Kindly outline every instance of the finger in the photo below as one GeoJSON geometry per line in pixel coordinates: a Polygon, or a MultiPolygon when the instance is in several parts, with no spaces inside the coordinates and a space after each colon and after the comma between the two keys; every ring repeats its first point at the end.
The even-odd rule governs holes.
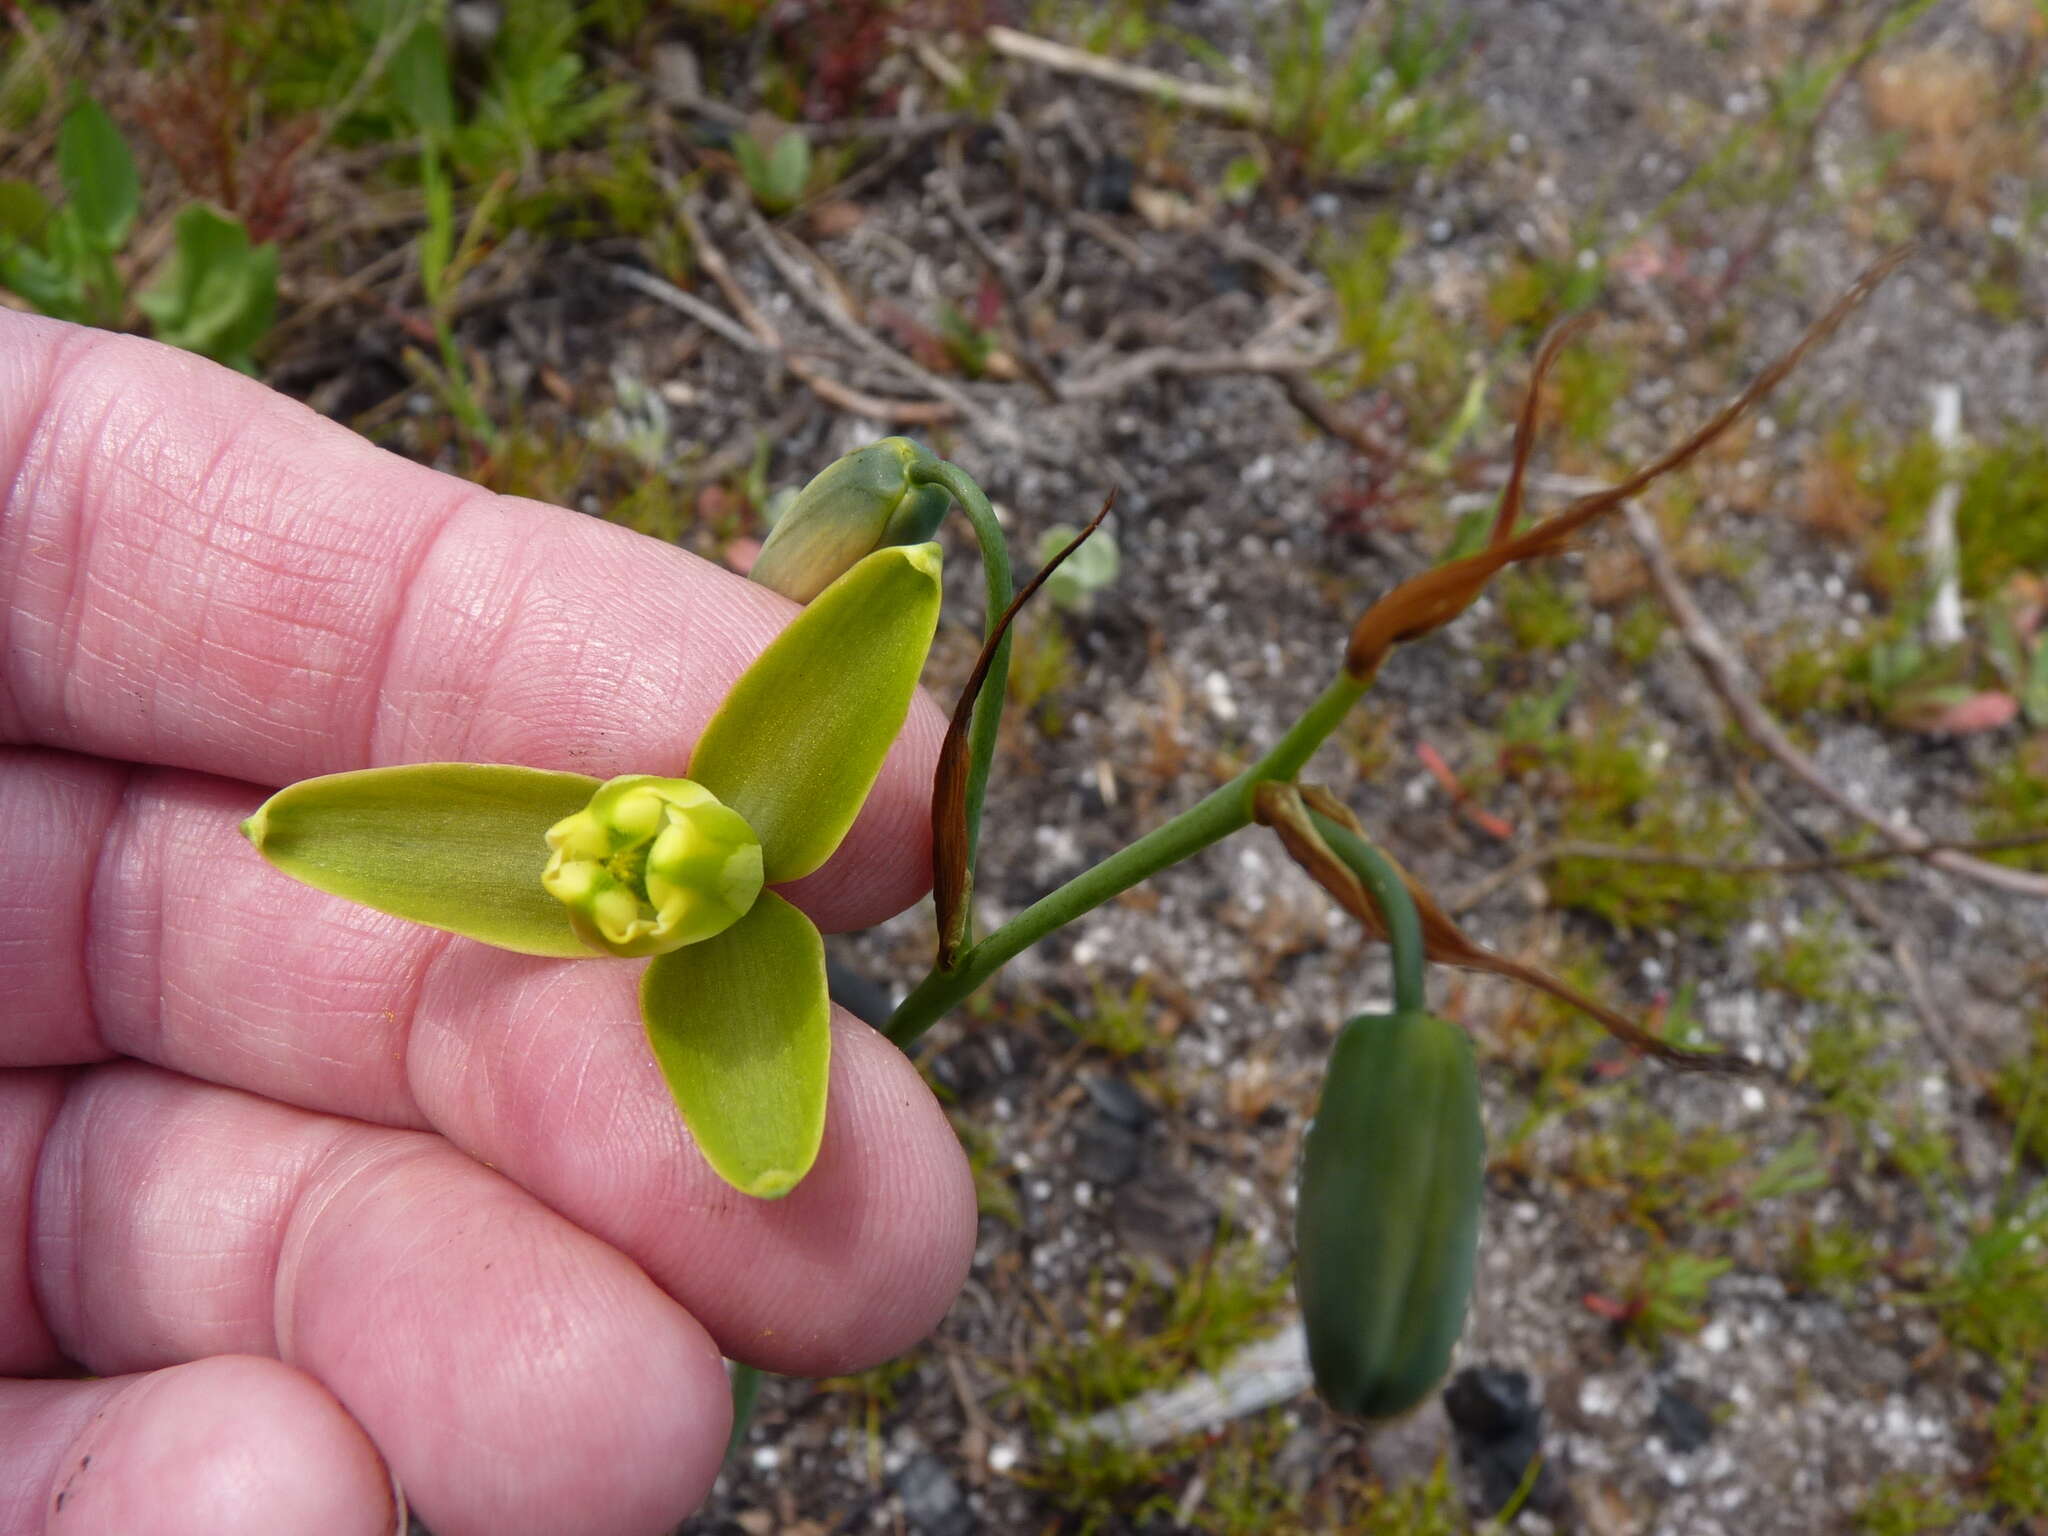
{"type": "Polygon", "coordinates": [[[43,1145],[29,1255],[46,1324],[66,1354],[100,1374],[139,1370],[217,1353],[274,1354],[322,1383],[378,1445],[422,1519],[441,1536],[516,1536],[581,1528],[652,1535],[670,1529],[710,1488],[731,1413],[722,1363],[703,1330],[626,1259],[431,1136],[368,1127],[287,1108],[129,1063],[78,1075],[43,1145]]]}
{"type": "MultiPolygon", "coordinates": [[[[252,381],[175,349],[0,311],[0,553],[1,739],[202,770],[273,786],[320,773],[398,762],[452,760],[511,762],[594,774],[683,772],[690,746],[739,673],[795,610],[783,599],[679,550],[589,517],[488,493],[385,452],[252,381]]],[[[824,922],[863,926],[908,904],[929,879],[925,805],[942,722],[923,698],[840,857],[845,868],[819,887],[824,922]]]]}
{"type": "MultiPolygon", "coordinates": [[[[29,1262],[29,1225],[34,1203],[34,1176],[43,1142],[61,1104],[67,1075],[52,1071],[0,1072],[0,1375],[58,1372],[67,1364],[41,1318],[29,1262]]],[[[14,1528],[0,1522],[0,1533],[14,1528]]]]}
{"type": "Polygon", "coordinates": [[[874,1363],[907,1347],[938,1321],[964,1277],[976,1232],[972,1182],[950,1125],[908,1061],[863,1026],[838,1018],[824,1144],[805,1185],[778,1203],[741,1199],[723,1185],[694,1149],[647,1045],[635,994],[641,966],[628,961],[533,962],[446,937],[289,883],[282,887],[233,829],[254,796],[244,787],[188,774],[152,770],[133,777],[92,881],[88,933],[68,939],[89,951],[92,995],[72,999],[70,1058],[86,1062],[112,1051],[300,1105],[395,1125],[432,1127],[628,1254],[704,1322],[727,1352],[788,1373],[826,1374],[874,1363]]]}
{"type": "Polygon", "coordinates": [[[271,1536],[287,1531],[336,1536],[389,1536],[397,1523],[391,1481],[368,1438],[337,1402],[312,1379],[273,1360],[237,1356],[208,1359],[140,1375],[106,1380],[46,1382],[0,1381],[0,1534],[58,1532],[70,1536],[271,1536]]]}
{"type": "Polygon", "coordinates": [[[410,1049],[414,1084],[421,1106],[445,1135],[629,1255],[706,1325],[727,1355],[780,1373],[820,1377],[864,1368],[896,1356],[930,1332],[958,1292],[972,1257],[977,1218],[971,1179],[954,1133],[911,1062],[873,1031],[835,1008],[826,1127],[817,1162],[793,1193],[775,1201],[752,1200],[725,1185],[694,1151],[645,1043],[630,982],[608,966],[493,965],[485,955],[452,949],[423,986],[410,1049]]]}

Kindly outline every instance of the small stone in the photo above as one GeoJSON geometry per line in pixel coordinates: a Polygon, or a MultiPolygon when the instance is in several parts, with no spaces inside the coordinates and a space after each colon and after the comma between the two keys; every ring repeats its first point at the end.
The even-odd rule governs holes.
{"type": "Polygon", "coordinates": [[[1075,1133],[1071,1170],[1085,1180],[1103,1186],[1119,1186],[1136,1174],[1141,1163],[1142,1141],[1141,1134],[1098,1110],[1091,1110],[1082,1120],[1075,1133]]]}
{"type": "Polygon", "coordinates": [[[498,38],[504,19],[502,6],[493,0],[460,0],[449,10],[449,28],[458,49],[479,54],[487,53],[498,38]]]}
{"type": "Polygon", "coordinates": [[[1373,1472],[1389,1490],[1427,1481],[1452,1443],[1452,1427],[1440,1398],[1430,1398],[1411,1413],[1382,1425],[1373,1426],[1367,1433],[1365,1450],[1373,1472]]]}
{"type": "Polygon", "coordinates": [[[1699,1450],[1710,1441],[1715,1426],[1712,1415],[1681,1387],[1668,1384],[1661,1387],[1651,1417],[1650,1428],[1673,1453],[1684,1455],[1699,1450]]]}
{"type": "Polygon", "coordinates": [[[1091,211],[1110,214],[1123,214],[1132,211],[1135,174],[1134,162],[1122,155],[1110,152],[1092,166],[1081,192],[1082,206],[1091,211]]]}
{"type": "Polygon", "coordinates": [[[909,1460],[894,1480],[894,1488],[903,1505],[905,1521],[911,1529],[929,1536],[964,1536],[974,1526],[973,1514],[961,1489],[939,1456],[924,1451],[909,1460]]]}
{"type": "Polygon", "coordinates": [[[1144,1131],[1153,1119],[1153,1110],[1141,1094],[1123,1078],[1107,1074],[1096,1074],[1084,1079],[1083,1085],[1089,1097],[1102,1113],[1118,1123],[1134,1131],[1144,1131]]]}
{"type": "Polygon", "coordinates": [[[703,95],[702,72],[696,53],[690,46],[679,41],[668,41],[657,45],[653,53],[653,75],[655,94],[663,103],[672,106],[691,106],[700,101],[703,95]]]}
{"type": "Polygon", "coordinates": [[[1444,1406],[1455,1428],[1459,1462],[1468,1483],[1468,1498],[1482,1515],[1495,1515],[1520,1496],[1532,1464],[1543,1456],[1523,1507],[1528,1512],[1554,1517],[1564,1511],[1569,1494],[1556,1458],[1542,1455],[1542,1407],[1525,1372],[1480,1365],[1459,1372],[1443,1393],[1444,1406]]]}
{"type": "Polygon", "coordinates": [[[1170,1169],[1153,1167],[1119,1188],[1112,1204],[1112,1224],[1121,1243],[1134,1254],[1158,1266],[1169,1276],[1182,1275],[1215,1241],[1219,1212],[1192,1179],[1170,1169]]]}
{"type": "Polygon", "coordinates": [[[1535,1425],[1540,1419],[1540,1409],[1533,1397],[1531,1380],[1525,1372],[1478,1365],[1460,1371],[1443,1391],[1444,1405],[1453,1423],[1463,1432],[1485,1438],[1499,1438],[1535,1425]]]}

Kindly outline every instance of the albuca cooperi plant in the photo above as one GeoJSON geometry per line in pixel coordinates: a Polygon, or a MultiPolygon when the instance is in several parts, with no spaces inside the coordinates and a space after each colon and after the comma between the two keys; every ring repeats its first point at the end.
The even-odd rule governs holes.
{"type": "MultiPolygon", "coordinates": [[[[1333,679],[1260,759],[1195,804],[977,939],[970,910],[981,810],[1005,688],[1010,618],[1104,514],[1013,599],[1006,544],[988,500],[967,474],[906,439],[889,438],[836,461],[804,488],[764,545],[752,575],[806,606],[738,681],[692,751],[685,776],[632,775],[606,781],[509,765],[427,764],[331,775],[286,787],[244,824],[252,844],[281,871],[328,892],[523,954],[645,959],[640,1002],[650,1042],[693,1138],[711,1167],[741,1192],[768,1199],[788,1193],[813,1165],[822,1135],[830,1049],[823,939],[774,888],[821,867],[849,829],[907,712],[940,613],[940,549],[928,541],[949,501],[966,513],[978,537],[987,590],[985,641],[941,750],[932,797],[936,963],[889,1018],[883,1033],[905,1047],[1019,953],[1108,899],[1220,840],[1260,823],[1394,957],[1395,1009],[1353,1020],[1339,1036],[1303,1153],[1296,1272],[1319,1391],[1339,1410],[1376,1418],[1413,1408],[1447,1369],[1472,1282],[1483,1174],[1476,1066],[1461,1029],[1428,1012],[1421,979],[1426,961],[1502,974],[1578,1005],[1631,1047],[1680,1067],[1749,1070],[1739,1057],[1678,1048],[1534,967],[1475,945],[1333,797],[1299,778],[1309,759],[1368,690],[1390,651],[1450,624],[1509,566],[1558,553],[1575,535],[1720,438],[1898,263],[1901,252],[1876,265],[1788,352],[1685,441],[1620,483],[1521,529],[1522,492],[1542,383],[1572,325],[1539,352],[1516,431],[1511,473],[1486,546],[1400,583],[1357,621],[1333,679]]],[[[753,1373],[741,1370],[735,1397],[750,1402],[753,1373]]]]}

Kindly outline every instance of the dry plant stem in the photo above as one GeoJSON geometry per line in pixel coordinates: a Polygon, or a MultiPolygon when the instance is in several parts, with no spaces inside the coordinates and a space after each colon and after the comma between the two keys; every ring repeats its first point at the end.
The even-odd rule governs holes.
{"type": "Polygon", "coordinates": [[[709,303],[660,278],[623,264],[605,263],[600,269],[615,281],[688,316],[742,350],[757,354],[772,354],[773,350],[749,330],[733,321],[709,303]]]}
{"type": "Polygon", "coordinates": [[[1313,794],[1328,802],[1313,786],[1305,791],[1290,783],[1270,782],[1258,786],[1253,795],[1254,818],[1275,831],[1289,855],[1375,939],[1391,947],[1395,1010],[1412,1014],[1427,1011],[1423,976],[1426,959],[1421,919],[1408,877],[1394,863],[1348,827],[1311,813],[1306,797],[1313,794]]]}
{"type": "Polygon", "coordinates": [[[1064,399],[1075,400],[1120,395],[1135,385],[1156,376],[1210,377],[1239,374],[1305,378],[1310,371],[1329,365],[1340,353],[1306,354],[1294,349],[1264,351],[1247,348],[1228,348],[1205,352],[1193,352],[1171,347],[1153,347],[1138,351],[1092,374],[1063,385],[1064,399]]]}
{"type": "Polygon", "coordinates": [[[1355,627],[1346,653],[1346,670],[1359,679],[1370,679],[1393,648],[1438,629],[1464,611],[1495,574],[1510,565],[1558,551],[1582,528],[1626,503],[1648,485],[1686,463],[1721,436],[1788,375],[1809,350],[1832,333],[1858,304],[1907,256],[1903,248],[1874,263],[1802,338],[1690,437],[1620,483],[1586,497],[1520,535],[1500,539],[1482,552],[1432,568],[1404,583],[1372,607],[1355,627]]]}
{"type": "MultiPolygon", "coordinates": [[[[1824,871],[1830,885],[1872,930],[1884,937],[1926,1038],[1946,1065],[1954,1081],[1975,1092],[1981,1085],[1982,1077],[1958,1045],[1946,1015],[1934,995],[1909,935],[1876,901],[1870,892],[1838,871],[1824,871]]],[[[1810,846],[1813,840],[1774,806],[1743,776],[1737,778],[1737,787],[1758,817],[1770,824],[1781,837],[1797,846],[1810,846]]]]}
{"type": "Polygon", "coordinates": [[[1063,397],[1062,388],[1031,333],[1030,310],[1010,259],[994,244],[973,217],[959,188],[964,166],[960,138],[956,133],[946,139],[943,167],[933,179],[949,218],[968,240],[991,273],[1001,293],[1009,318],[1017,361],[1049,403],[1058,403],[1063,397]]]}
{"type": "Polygon", "coordinates": [[[1253,91],[1189,81],[1156,70],[1128,64],[1001,26],[990,26],[984,34],[987,42],[1002,56],[1035,63],[1062,73],[1079,75],[1170,104],[1176,104],[1254,124],[1263,123],[1271,113],[1266,101],[1253,91]]]}
{"type": "MultiPolygon", "coordinates": [[[[1730,1053],[1692,1050],[1671,1045],[1613,1009],[1541,969],[1500,954],[1470,940],[1418,882],[1381,849],[1378,855],[1398,872],[1419,915],[1426,954],[1432,962],[1497,975],[1541,991],[1590,1016],[1618,1040],[1677,1069],[1735,1073],[1761,1072],[1760,1065],[1730,1053]]],[[[1343,850],[1346,841],[1367,842],[1363,829],[1350,809],[1316,786],[1304,786],[1301,793],[1309,808],[1315,831],[1334,847],[1343,850]]],[[[1375,906],[1348,901],[1342,889],[1329,888],[1371,937],[1384,941],[1388,937],[1375,906]]]]}
{"type": "Polygon", "coordinates": [[[1529,873],[1569,858],[1653,866],[1685,868],[1724,874],[1788,876],[1850,870],[1864,865],[1920,858],[1937,851],[1976,853],[2034,847],[2048,842],[2048,830],[1967,842],[1931,842],[1919,847],[1891,847],[1813,857],[1772,860],[1729,860],[1633,846],[1566,840],[1531,850],[1473,882],[1443,903],[1446,911],[1460,916],[1529,873]]]}
{"type": "Polygon", "coordinates": [[[1092,520],[1040,569],[991,624],[981,651],[955,705],[935,771],[932,814],[933,882],[938,928],[938,969],[952,970],[967,935],[975,847],[970,798],[973,777],[970,728],[983,687],[1002,652],[1012,621],[1053,572],[1099,528],[1116,502],[1113,488],[1092,520]]]}
{"type": "Polygon", "coordinates": [[[1143,246],[1122,232],[1111,220],[1087,210],[1071,209],[1067,211],[1067,221],[1075,228],[1088,235],[1114,254],[1122,258],[1141,274],[1148,275],[1155,271],[1157,264],[1143,246]]]}
{"type": "Polygon", "coordinates": [[[1653,518],[1633,504],[1625,509],[1627,524],[1658,594],[1708,681],[1741,731],[1803,784],[1839,810],[1873,828],[1897,850],[1923,857],[1928,864],[1951,874],[2015,894],[2048,898],[2048,876],[1995,864],[1937,845],[1909,825],[1899,825],[1861,804],[1827,778],[1809,756],[1798,747],[1746,686],[1739,661],[1683,585],[1653,518]]]}
{"type": "Polygon", "coordinates": [[[1930,435],[1942,461],[1943,477],[1926,511],[1923,538],[1924,558],[1935,585],[1925,622],[1928,643],[1938,648],[1958,646],[1965,640],[1957,545],[1956,518],[1962,492],[1960,469],[1961,427],[1961,390],[1956,384],[1943,382],[1929,386],[1931,412],[1930,435]]]}
{"type": "Polygon", "coordinates": [[[1488,539],[1488,546],[1499,546],[1511,537],[1522,510],[1525,478],[1534,442],[1544,382],[1568,343],[1590,326],[1591,316],[1580,314],[1557,324],[1545,339],[1534,362],[1513,438],[1510,471],[1488,539]]]}
{"type": "Polygon", "coordinates": [[[887,370],[947,404],[953,412],[986,427],[988,418],[979,405],[948,381],[927,370],[893,348],[824,296],[818,279],[783,244],[795,244],[794,238],[771,228],[751,206],[743,205],[741,209],[752,237],[791,291],[832,329],[887,370]]]}
{"type": "Polygon", "coordinates": [[[857,391],[828,377],[788,350],[778,332],[745,292],[687,196],[674,199],[678,215],[689,234],[696,257],[752,333],[810,390],[831,407],[880,421],[908,425],[931,425],[953,419],[957,411],[946,402],[891,400],[857,391]]]}
{"type": "Polygon", "coordinates": [[[1302,416],[1325,433],[1350,447],[1369,461],[1381,461],[1407,453],[1407,445],[1383,437],[1367,427],[1346,419],[1306,372],[1297,371],[1275,374],[1276,379],[1289,403],[1302,416]]]}
{"type": "Polygon", "coordinates": [[[1285,258],[1254,241],[1235,225],[1226,225],[1220,230],[1211,229],[1208,233],[1226,257],[1247,261],[1257,266],[1278,283],[1302,298],[1312,300],[1320,307],[1330,303],[1331,293],[1327,286],[1290,264],[1285,258]]]}

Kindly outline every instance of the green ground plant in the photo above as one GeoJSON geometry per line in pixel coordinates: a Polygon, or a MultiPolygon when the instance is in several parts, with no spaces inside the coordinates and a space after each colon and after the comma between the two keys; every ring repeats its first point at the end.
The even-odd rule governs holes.
{"type": "Polygon", "coordinates": [[[122,262],[141,209],[141,183],[131,149],[113,120],[98,103],[79,94],[57,128],[56,163],[64,200],[54,204],[29,180],[0,181],[0,283],[55,318],[103,326],[121,325],[131,303],[149,320],[158,339],[253,373],[253,350],[273,323],[277,298],[278,252],[273,242],[253,246],[242,221],[197,201],[185,204],[175,215],[170,252],[149,284],[131,291],[122,262]]]}
{"type": "Polygon", "coordinates": [[[1926,1536],[1953,1531],[1969,1512],[1942,1479],[1926,1475],[1892,1474],[1882,1479],[1861,1502],[1852,1516],[1854,1530],[1861,1536],[1926,1536]]]}
{"type": "MultiPolygon", "coordinates": [[[[1697,854],[1735,862],[1747,858],[1753,843],[1749,820],[1726,797],[1713,793],[1664,755],[1664,745],[1641,739],[1620,719],[1610,718],[1552,740],[1548,770],[1559,787],[1561,836],[1569,840],[1697,854]]],[[[1557,903],[1587,912],[1624,931],[1676,926],[1707,935],[1722,933],[1747,910],[1757,891],[1752,881],[1737,873],[1675,865],[1643,864],[1566,857],[1553,863],[1545,878],[1557,903]]]]}
{"type": "Polygon", "coordinates": [[[1267,34],[1264,50],[1270,83],[1271,133],[1310,178],[1386,174],[1390,169],[1443,168],[1474,148],[1479,131],[1474,107],[1456,90],[1457,75],[1468,45],[1465,29],[1432,0],[1403,0],[1362,21],[1341,45],[1333,35],[1335,9],[1329,0],[1294,0],[1267,34]]]}
{"type": "Polygon", "coordinates": [[[1049,1001],[1048,1012],[1080,1041],[1119,1061],[1137,1056],[1156,1043],[1158,1036],[1151,1022],[1151,979],[1141,975],[1125,988],[1116,988],[1099,979],[1092,983],[1090,1001],[1072,1010],[1049,1001]]]}
{"type": "Polygon", "coordinates": [[[1180,1498],[1173,1486],[1191,1459],[1201,1463],[1207,1492],[1188,1529],[1231,1536],[1271,1527],[1256,1522],[1288,1519],[1297,1503],[1260,1474],[1280,1430],[1277,1414],[1231,1426],[1213,1444],[1137,1449],[1117,1441],[1073,1432],[1075,1421],[1183,1379],[1190,1371],[1211,1370],[1262,1333],[1285,1300],[1289,1282],[1258,1245],[1225,1233],[1188,1274],[1169,1284],[1139,1275],[1112,1302],[1109,1277],[1099,1271],[1090,1279],[1079,1327],[1050,1322],[1031,1371],[1012,1378],[1006,1390],[1022,1405],[1046,1454],[1029,1478],[1079,1519],[1078,1531],[1115,1529],[1115,1523],[1179,1514],[1180,1498]]]}
{"type": "MultiPolygon", "coordinates": [[[[1356,229],[1321,243],[1320,264],[1337,304],[1339,337],[1347,356],[1333,380],[1341,391],[1387,390],[1405,409],[1416,439],[1433,444],[1452,436],[1470,389],[1470,344],[1462,329],[1437,311],[1421,288],[1402,281],[1397,264],[1412,242],[1397,214],[1375,214],[1356,229]]],[[[1455,436],[1461,439],[1476,426],[1476,414],[1455,436]]]]}

